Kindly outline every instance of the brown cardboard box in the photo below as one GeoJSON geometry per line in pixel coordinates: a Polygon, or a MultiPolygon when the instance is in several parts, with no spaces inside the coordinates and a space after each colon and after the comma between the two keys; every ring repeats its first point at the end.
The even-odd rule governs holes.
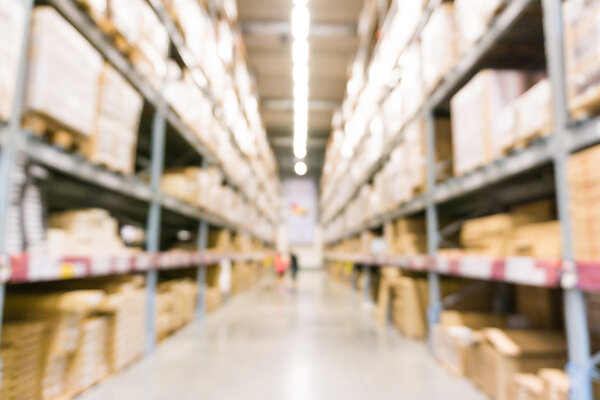
{"type": "Polygon", "coordinates": [[[555,220],[556,214],[554,201],[550,200],[542,200],[517,206],[511,208],[509,212],[512,218],[513,224],[518,227],[519,226],[538,222],[542,222],[555,220]]]}
{"type": "Polygon", "coordinates": [[[509,400],[513,375],[517,373],[535,373],[542,368],[563,368],[566,363],[566,342],[563,334],[554,332],[540,331],[527,331],[503,330],[495,328],[485,329],[485,342],[483,351],[484,359],[485,377],[483,387],[484,393],[497,400],[509,400]]]}
{"type": "Polygon", "coordinates": [[[421,279],[405,278],[399,278],[395,288],[396,297],[393,302],[393,320],[395,325],[403,335],[413,338],[425,338],[427,331],[427,318],[428,292],[428,284],[426,279],[421,279]]]}
{"type": "Polygon", "coordinates": [[[525,256],[546,259],[560,259],[562,255],[561,227],[559,221],[548,221],[523,225],[515,228],[507,244],[507,255],[512,256],[525,256]]]}
{"type": "Polygon", "coordinates": [[[493,327],[501,328],[505,327],[507,323],[506,316],[491,313],[473,312],[457,311],[449,310],[441,313],[440,318],[440,325],[448,327],[457,326],[461,326],[476,330],[493,327]]]}
{"type": "Polygon", "coordinates": [[[437,325],[433,333],[434,343],[434,351],[437,359],[448,369],[454,373],[463,376],[474,375],[470,378],[475,381],[476,370],[483,367],[472,361],[479,356],[473,353],[478,351],[477,347],[481,341],[481,336],[478,331],[484,328],[498,327],[502,328],[506,326],[506,317],[496,314],[476,312],[445,311],[440,314],[440,324],[437,325]]]}
{"type": "Polygon", "coordinates": [[[463,224],[460,235],[461,245],[474,254],[480,254],[495,257],[503,257],[506,255],[508,240],[513,229],[513,222],[510,214],[498,214],[469,220],[463,224]]]}

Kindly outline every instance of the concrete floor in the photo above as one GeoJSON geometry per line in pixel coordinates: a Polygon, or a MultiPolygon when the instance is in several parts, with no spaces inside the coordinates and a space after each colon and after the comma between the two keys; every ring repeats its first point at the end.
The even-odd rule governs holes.
{"type": "Polygon", "coordinates": [[[206,399],[229,400],[366,400],[409,399],[479,400],[485,398],[467,382],[450,377],[430,356],[424,343],[400,338],[392,328],[377,328],[371,316],[362,310],[359,296],[343,287],[331,282],[320,272],[301,273],[298,290],[274,290],[273,282],[266,282],[258,289],[235,298],[200,324],[193,324],[160,345],[155,354],[96,387],[80,398],[84,400],[191,400],[206,399]]]}

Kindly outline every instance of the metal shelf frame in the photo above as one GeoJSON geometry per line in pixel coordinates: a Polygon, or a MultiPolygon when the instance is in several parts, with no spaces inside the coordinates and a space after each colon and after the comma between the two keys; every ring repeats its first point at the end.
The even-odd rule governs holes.
{"type": "MultiPolygon", "coordinates": [[[[424,211],[427,224],[428,254],[421,256],[361,256],[344,254],[326,253],[325,258],[332,261],[349,261],[381,266],[388,265],[428,273],[430,292],[429,324],[437,323],[442,307],[439,286],[439,275],[450,275],[520,284],[559,288],[564,289],[565,321],[569,353],[568,373],[572,384],[570,398],[576,400],[592,400],[591,382],[594,364],[600,360],[600,354],[591,357],[584,296],[583,291],[600,291],[600,263],[575,260],[569,210],[569,189],[567,177],[567,159],[570,154],[591,145],[600,143],[600,118],[592,119],[577,125],[571,121],[568,113],[565,73],[564,32],[561,0],[542,0],[542,14],[544,29],[547,70],[552,89],[554,128],[553,135],[464,176],[453,178],[437,185],[434,177],[435,131],[433,112],[473,71],[477,64],[500,38],[532,4],[533,0],[507,0],[505,6],[487,32],[433,91],[410,121],[417,117],[425,119],[427,175],[427,191],[422,195],[337,237],[328,239],[329,244],[379,226],[388,221],[406,215],[424,211]],[[439,230],[437,212],[439,204],[540,166],[544,164],[552,165],[554,169],[556,199],[561,229],[563,256],[561,260],[539,260],[521,257],[511,257],[501,260],[465,256],[455,259],[449,259],[438,256],[439,230]]],[[[327,224],[343,212],[348,202],[382,165],[401,138],[401,130],[392,141],[393,146],[386,146],[382,157],[358,184],[354,193],[332,217],[328,219],[327,224]]]]}
{"type": "MultiPolygon", "coordinates": [[[[0,151],[0,255],[5,254],[4,240],[7,226],[7,213],[12,201],[16,163],[19,158],[26,158],[71,177],[132,199],[140,200],[148,204],[146,227],[146,252],[132,256],[122,255],[111,255],[80,257],[59,257],[41,254],[4,255],[0,260],[0,328],[2,323],[2,313],[6,283],[13,284],[141,272],[147,274],[148,306],[146,333],[146,349],[148,354],[154,350],[156,341],[154,318],[158,272],[162,270],[196,267],[199,290],[197,302],[199,307],[203,307],[205,290],[205,266],[227,260],[262,260],[268,253],[246,254],[217,254],[206,251],[209,224],[221,226],[234,231],[248,233],[266,243],[272,244],[272,239],[259,236],[246,227],[241,227],[226,218],[188,204],[160,191],[160,183],[163,171],[167,122],[171,125],[181,136],[203,159],[203,166],[210,164],[223,169],[216,157],[186,125],[167,104],[160,90],[155,88],[135,70],[128,60],[116,49],[85,13],[72,0],[49,0],[49,4],[59,11],[102,55],[118,71],[129,81],[154,108],[151,137],[150,184],[132,176],[125,176],[89,162],[79,155],[67,153],[44,142],[21,128],[31,16],[34,5],[34,0],[22,0],[25,11],[24,35],[10,119],[7,124],[0,124],[1,144],[0,151]],[[161,252],[160,245],[161,218],[163,208],[180,214],[198,222],[198,252],[161,252]]],[[[203,310],[198,309],[198,318],[202,317],[203,310]]]]}

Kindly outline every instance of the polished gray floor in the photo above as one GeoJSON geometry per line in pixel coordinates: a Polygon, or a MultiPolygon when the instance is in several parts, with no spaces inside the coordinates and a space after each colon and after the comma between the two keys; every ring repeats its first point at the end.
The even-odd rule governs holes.
{"type": "Polygon", "coordinates": [[[222,400],[312,400],[429,399],[460,400],[485,399],[468,382],[450,377],[432,359],[423,343],[401,338],[391,328],[383,329],[376,327],[371,316],[362,309],[359,297],[345,288],[329,281],[321,272],[308,272],[302,275],[296,291],[274,287],[273,282],[266,282],[254,291],[235,298],[217,312],[208,316],[202,324],[193,324],[160,345],[155,354],[93,389],[80,399],[87,400],[171,400],[213,399],[222,400]]]}

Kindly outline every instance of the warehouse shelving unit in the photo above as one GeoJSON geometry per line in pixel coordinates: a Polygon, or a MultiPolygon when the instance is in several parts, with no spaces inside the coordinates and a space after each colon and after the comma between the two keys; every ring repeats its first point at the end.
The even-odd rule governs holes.
{"type": "MultiPolygon", "coordinates": [[[[428,315],[430,324],[436,323],[443,307],[439,289],[439,275],[563,289],[565,301],[565,321],[569,352],[569,363],[567,368],[572,384],[571,399],[592,400],[591,383],[594,365],[600,357],[590,355],[587,321],[583,291],[600,291],[600,263],[574,260],[570,219],[566,162],[568,155],[600,141],[599,118],[591,119],[575,125],[570,119],[567,104],[563,39],[562,2],[558,0],[541,0],[547,70],[552,87],[554,134],[536,141],[527,146],[463,176],[453,177],[436,185],[435,166],[435,135],[434,112],[477,72],[480,62],[500,39],[535,2],[531,0],[507,0],[505,6],[493,21],[489,29],[469,52],[465,54],[426,99],[420,108],[404,125],[419,117],[425,119],[427,178],[427,191],[411,200],[348,231],[326,238],[326,242],[331,245],[362,232],[379,228],[387,222],[401,217],[424,212],[427,224],[428,254],[413,256],[362,255],[327,252],[324,257],[329,261],[349,262],[375,266],[395,266],[406,270],[425,272],[429,274],[430,308],[428,315]],[[437,255],[441,234],[438,224],[438,208],[441,204],[489,187],[539,167],[552,165],[554,170],[554,184],[562,236],[563,260],[543,260],[527,257],[509,257],[501,259],[481,256],[447,256],[437,255]]],[[[385,164],[393,149],[403,140],[401,130],[383,148],[382,156],[358,179],[349,196],[341,201],[338,208],[321,222],[328,224],[341,215],[349,203],[385,164]]],[[[330,194],[323,197],[321,205],[331,201],[336,190],[331,190],[330,194]]],[[[423,21],[412,40],[417,40],[423,28],[423,21]]],[[[422,16],[425,23],[432,13],[430,8],[422,16]]]]}
{"type": "MultiPolygon", "coordinates": [[[[215,165],[225,172],[217,158],[167,104],[161,93],[142,77],[82,10],[72,0],[52,0],[48,2],[96,48],[109,64],[122,74],[154,109],[151,132],[150,183],[133,176],[126,176],[90,162],[78,155],[66,152],[43,141],[21,128],[22,107],[24,94],[29,30],[34,0],[22,0],[26,11],[25,32],[12,113],[9,123],[0,125],[2,140],[0,160],[0,250],[4,249],[6,217],[11,200],[15,167],[19,158],[23,157],[71,179],[83,188],[92,187],[102,193],[117,195],[146,206],[146,248],[144,252],[132,255],[57,256],[37,253],[7,254],[0,259],[0,327],[6,284],[28,283],[144,272],[147,276],[148,304],[146,339],[147,352],[152,352],[156,343],[154,317],[158,276],[159,271],[196,267],[198,282],[198,307],[204,307],[205,280],[205,267],[224,261],[259,261],[269,257],[270,252],[245,254],[207,252],[209,224],[253,236],[270,247],[275,239],[256,232],[250,226],[241,226],[225,217],[187,203],[161,191],[160,184],[165,159],[167,124],[202,158],[203,166],[215,165]],[[172,212],[190,221],[198,227],[197,251],[161,251],[160,245],[163,210],[172,212]]],[[[149,1],[169,31],[171,40],[177,47],[183,58],[187,58],[183,39],[158,1],[149,1]]],[[[276,218],[254,204],[259,213],[274,224],[276,218]]],[[[249,197],[225,175],[228,184],[250,201],[249,197]]],[[[204,309],[197,309],[197,317],[202,318],[204,309]]]]}

